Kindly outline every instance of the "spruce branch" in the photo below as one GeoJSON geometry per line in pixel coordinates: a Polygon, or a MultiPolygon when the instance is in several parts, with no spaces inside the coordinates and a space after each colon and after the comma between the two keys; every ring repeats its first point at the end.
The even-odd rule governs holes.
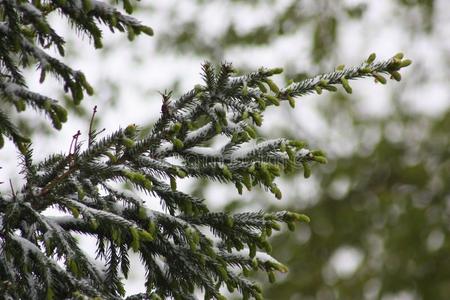
{"type": "MultiPolygon", "coordinates": [[[[119,11],[114,6],[103,1],[90,0],[76,1],[62,1],[58,0],[46,1],[29,1],[6,0],[0,2],[0,100],[7,107],[14,106],[17,112],[22,112],[28,107],[44,113],[51,121],[54,128],[61,129],[63,123],[67,122],[67,111],[56,100],[31,91],[27,87],[26,82],[22,74],[24,69],[35,65],[40,74],[40,82],[44,82],[48,74],[63,82],[64,92],[70,92],[73,103],[77,106],[85,95],[92,95],[94,91],[82,72],[74,69],[60,61],[60,59],[49,54],[47,50],[52,47],[56,48],[60,56],[64,56],[65,50],[65,40],[57,34],[47,20],[51,15],[56,14],[68,19],[76,31],[89,38],[97,49],[102,47],[102,33],[99,24],[106,24],[113,33],[116,29],[127,33],[128,39],[133,40],[138,34],[154,35],[150,27],[143,25],[136,19],[119,11]]],[[[2,126],[0,132],[0,148],[2,148],[4,136],[11,139],[19,149],[24,147],[22,140],[27,138],[11,126],[2,126]]],[[[127,14],[132,12],[132,4],[127,0],[124,5],[127,14]]]]}
{"type": "Polygon", "coordinates": [[[411,64],[411,60],[405,59],[403,54],[399,53],[390,59],[382,62],[375,62],[376,56],[373,52],[360,66],[345,69],[343,65],[334,72],[319,75],[313,78],[304,80],[300,82],[293,83],[280,91],[280,98],[283,100],[289,100],[289,97],[296,97],[315,92],[320,95],[323,90],[336,91],[335,85],[341,85],[347,93],[352,93],[352,89],[347,81],[367,77],[372,77],[377,83],[386,84],[386,79],[381,75],[383,74],[390,75],[390,79],[398,81],[402,80],[399,71],[403,68],[408,66],[411,64]]]}
{"type": "MultiPolygon", "coordinates": [[[[52,155],[42,162],[33,163],[31,146],[27,143],[22,150],[22,169],[26,183],[11,195],[0,195],[0,279],[8,297],[22,299],[28,290],[33,290],[38,298],[102,297],[110,299],[123,299],[125,292],[122,279],[130,273],[130,253],[137,253],[146,269],[146,293],[134,295],[127,299],[193,299],[196,289],[200,289],[207,299],[225,299],[221,287],[240,294],[244,299],[262,299],[260,286],[247,278],[251,269],[266,273],[270,282],[275,281],[275,272],[287,272],[287,267],[270,256],[271,249],[270,236],[284,224],[293,231],[297,222],[309,222],[309,218],[302,214],[284,211],[269,213],[261,211],[237,213],[212,212],[204,200],[178,190],[177,179],[192,177],[234,184],[239,193],[258,187],[266,189],[279,199],[283,196],[275,181],[284,173],[292,173],[302,169],[305,178],[310,177],[312,165],[326,162],[325,154],[319,150],[310,149],[305,141],[281,138],[265,139],[259,136],[256,127],[261,126],[265,109],[270,106],[278,106],[286,99],[293,107],[293,98],[324,89],[334,91],[337,84],[349,91],[348,80],[371,77],[382,83],[381,74],[390,74],[396,80],[400,78],[396,73],[411,62],[400,55],[384,62],[373,63],[373,55],[359,67],[339,70],[280,88],[274,82],[271,77],[280,73],[282,69],[264,69],[242,76],[236,76],[231,65],[226,63],[217,68],[208,63],[203,64],[203,83],[175,100],[169,92],[163,93],[161,116],[148,136],[140,138],[139,127],[133,124],[100,138],[90,123],[87,146],[83,148],[80,133],[74,135],[67,155],[52,155]],[[77,245],[73,232],[97,238],[96,253],[104,262],[102,272],[77,245]],[[41,213],[48,208],[56,208],[65,215],[59,217],[47,216],[41,213]],[[160,201],[163,211],[150,210],[145,204],[156,199],[160,201]],[[217,147],[210,140],[221,135],[227,140],[224,145],[217,147]],[[127,183],[131,191],[121,188],[120,183],[127,183]]],[[[2,119],[0,129],[14,131],[14,125],[2,119]]]]}

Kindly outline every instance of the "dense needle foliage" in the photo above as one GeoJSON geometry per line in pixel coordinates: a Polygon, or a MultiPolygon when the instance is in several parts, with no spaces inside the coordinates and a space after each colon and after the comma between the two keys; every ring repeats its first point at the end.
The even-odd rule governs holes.
{"type": "MultiPolygon", "coordinates": [[[[266,272],[270,282],[275,281],[274,272],[286,272],[288,268],[270,256],[271,246],[268,239],[273,230],[280,230],[280,224],[285,222],[292,231],[298,221],[309,221],[307,216],[294,212],[281,211],[272,213],[257,212],[229,213],[211,211],[203,200],[177,190],[177,179],[188,177],[202,178],[234,184],[239,192],[261,186],[280,199],[281,192],[274,180],[282,174],[302,169],[305,177],[310,177],[310,164],[327,162],[321,150],[311,150],[304,141],[283,139],[265,140],[258,136],[254,126],[262,126],[264,109],[286,102],[295,107],[295,98],[312,93],[321,94],[323,90],[336,91],[338,84],[351,94],[350,80],[369,77],[380,83],[386,83],[385,75],[400,81],[400,69],[411,63],[400,54],[382,62],[376,62],[374,53],[358,67],[346,68],[341,66],[332,72],[279,87],[272,79],[281,69],[262,69],[245,75],[238,74],[228,62],[216,67],[204,62],[202,69],[204,82],[180,97],[173,97],[169,92],[162,94],[161,116],[147,136],[140,138],[139,127],[133,124],[104,136],[90,126],[87,141],[81,141],[79,133],[74,134],[69,153],[54,154],[41,162],[34,162],[30,139],[20,132],[14,124],[14,117],[2,111],[13,105],[18,113],[30,107],[46,114],[58,130],[67,119],[67,112],[57,101],[28,90],[21,69],[35,65],[41,73],[42,82],[48,72],[60,79],[75,104],[79,104],[84,93],[94,94],[82,71],[75,71],[47,53],[46,48],[56,47],[60,55],[64,55],[64,41],[47,22],[47,14],[58,13],[67,18],[78,32],[88,36],[96,47],[101,47],[101,32],[97,24],[104,23],[114,30],[127,31],[130,39],[141,32],[152,35],[152,30],[107,3],[99,1],[0,1],[0,8],[0,105],[0,147],[4,142],[3,136],[13,141],[19,150],[24,186],[0,194],[0,288],[6,299],[42,299],[89,298],[120,299],[125,295],[123,280],[130,272],[129,251],[138,253],[146,269],[146,293],[130,296],[130,299],[166,298],[193,299],[197,288],[208,298],[222,299],[224,285],[230,292],[237,291],[245,299],[262,297],[259,285],[247,278],[252,269],[266,272]],[[97,261],[93,261],[80,249],[71,232],[96,237],[97,261]],[[159,199],[164,211],[155,211],[146,206],[145,201],[159,199]],[[219,147],[211,147],[207,144],[219,135],[226,141],[219,147]],[[66,215],[56,217],[44,213],[49,208],[58,209],[66,215]],[[117,183],[129,183],[131,190],[122,189],[117,183]],[[143,192],[144,198],[139,197],[134,191],[143,192]]],[[[132,13],[132,7],[129,1],[123,1],[125,12],[132,13]]]]}

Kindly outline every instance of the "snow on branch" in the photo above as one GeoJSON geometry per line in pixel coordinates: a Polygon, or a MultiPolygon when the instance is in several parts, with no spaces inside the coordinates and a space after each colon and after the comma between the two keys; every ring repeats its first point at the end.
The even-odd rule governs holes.
{"type": "MultiPolygon", "coordinates": [[[[280,200],[283,193],[275,182],[283,175],[302,171],[306,179],[316,163],[326,163],[326,155],[320,150],[310,149],[305,141],[283,138],[265,139],[258,134],[266,108],[282,105],[285,100],[294,107],[296,97],[324,90],[335,91],[338,84],[351,93],[349,80],[370,77],[381,83],[385,82],[383,75],[390,74],[395,81],[401,79],[398,71],[411,62],[399,54],[384,62],[375,62],[373,55],[358,67],[337,70],[280,88],[270,77],[280,73],[281,69],[262,69],[246,75],[236,76],[230,63],[215,67],[208,63],[203,66],[204,82],[175,100],[170,92],[162,94],[161,116],[147,136],[141,137],[140,128],[133,124],[117,130],[102,138],[90,132],[87,147],[75,134],[68,154],[53,154],[42,162],[35,163],[30,145],[21,139],[21,166],[26,182],[19,190],[0,196],[0,267],[3,282],[8,282],[7,296],[17,299],[29,296],[28,291],[35,291],[35,298],[103,297],[109,299],[123,299],[125,293],[123,280],[130,272],[130,252],[137,253],[146,269],[146,293],[129,297],[129,299],[156,298],[193,299],[196,288],[201,288],[207,299],[224,299],[221,286],[237,292],[245,299],[262,297],[260,286],[247,278],[250,270],[265,272],[270,282],[275,281],[275,272],[287,272],[287,267],[271,256],[270,236],[284,224],[293,231],[297,222],[309,222],[309,218],[301,213],[282,211],[267,213],[262,211],[234,213],[211,211],[206,200],[179,190],[177,181],[189,177],[235,185],[239,193],[261,187],[280,200]],[[78,246],[73,233],[95,237],[98,263],[102,263],[103,271],[78,246]],[[43,213],[51,208],[61,211],[65,216],[49,216],[43,213]],[[162,211],[151,210],[147,204],[161,204],[162,211]],[[225,142],[217,146],[216,137],[225,142]]],[[[65,2],[54,1],[57,8],[71,16],[90,8],[100,14],[115,14],[113,9],[98,2],[82,1],[65,2]]],[[[28,91],[18,83],[6,83],[0,78],[0,90],[12,102],[28,91]]],[[[20,139],[20,134],[4,112],[0,111],[0,131],[10,138],[20,139]]],[[[56,103],[42,99],[57,114],[56,103]]],[[[41,18],[32,8],[24,6],[37,19],[41,18]]],[[[74,21],[81,27],[83,16],[74,21]]]]}

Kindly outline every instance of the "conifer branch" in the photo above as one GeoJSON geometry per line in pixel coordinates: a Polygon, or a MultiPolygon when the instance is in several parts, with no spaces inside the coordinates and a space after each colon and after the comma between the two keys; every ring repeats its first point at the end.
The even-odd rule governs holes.
{"type": "MultiPolygon", "coordinates": [[[[65,40],[56,33],[47,20],[49,16],[56,13],[68,19],[77,32],[89,37],[96,48],[102,48],[102,33],[97,23],[102,23],[108,26],[111,31],[118,30],[127,33],[128,39],[133,40],[138,34],[154,35],[150,27],[143,25],[136,19],[119,11],[112,5],[102,1],[91,0],[75,1],[62,1],[58,0],[46,1],[29,1],[6,0],[0,2],[0,100],[9,106],[14,105],[17,112],[23,112],[28,106],[45,113],[50,119],[54,128],[60,129],[67,120],[67,111],[56,100],[33,92],[28,89],[22,73],[22,69],[35,65],[40,73],[40,82],[45,81],[47,75],[51,74],[63,82],[65,92],[70,92],[74,104],[78,105],[85,95],[92,95],[94,91],[82,72],[74,69],[63,63],[57,58],[47,53],[46,49],[53,47],[57,49],[60,56],[64,56],[65,48],[65,40]]],[[[25,147],[18,136],[24,136],[10,127],[0,130],[0,148],[3,146],[3,136],[11,138],[19,149],[25,147]]],[[[132,4],[127,0],[124,5],[127,13],[132,13],[132,4]]]]}
{"type": "MultiPolygon", "coordinates": [[[[244,76],[234,76],[231,64],[223,64],[218,71],[209,63],[203,65],[204,85],[200,85],[172,102],[170,93],[164,93],[162,113],[148,137],[139,138],[139,128],[134,124],[100,139],[90,124],[88,148],[82,149],[79,133],[74,136],[68,155],[53,155],[39,163],[33,163],[31,146],[24,146],[22,150],[22,167],[26,182],[20,191],[8,196],[0,195],[0,242],[1,248],[0,259],[2,282],[7,282],[7,295],[14,298],[23,297],[28,290],[36,290],[36,297],[50,294],[56,297],[99,296],[119,300],[125,294],[121,274],[126,277],[129,271],[129,251],[138,253],[147,270],[146,277],[147,293],[132,296],[128,299],[144,299],[148,297],[192,299],[195,288],[200,288],[207,298],[224,299],[219,287],[226,286],[230,292],[236,291],[245,297],[261,298],[261,287],[246,278],[252,268],[266,273],[270,282],[275,280],[275,272],[286,272],[288,268],[270,256],[271,248],[269,237],[285,223],[293,231],[297,222],[310,222],[308,217],[298,213],[282,211],[273,213],[247,212],[234,214],[210,211],[204,200],[179,191],[177,185],[177,178],[194,177],[234,184],[239,193],[260,186],[266,188],[277,198],[282,198],[281,192],[275,181],[283,173],[291,173],[303,168],[304,177],[310,177],[311,165],[326,162],[324,152],[309,149],[306,142],[282,138],[265,141],[258,136],[254,126],[261,126],[265,108],[287,99],[292,106],[292,99],[320,89],[334,90],[334,85],[341,84],[348,91],[348,80],[371,76],[382,83],[381,74],[389,74],[397,80],[396,71],[410,63],[399,55],[383,63],[364,62],[360,67],[341,70],[289,85],[280,90],[270,77],[280,73],[280,69],[262,69],[244,76]],[[97,256],[105,261],[105,272],[101,272],[78,247],[71,233],[89,234],[97,239],[97,256]],[[143,199],[132,192],[116,188],[111,183],[127,182],[134,189],[159,199],[165,211],[159,212],[148,209],[143,199]],[[228,142],[218,149],[206,145],[216,135],[224,135],[228,142]],[[54,207],[65,213],[64,217],[46,217],[40,213],[50,207],[54,207]],[[23,269],[31,259],[35,276],[32,280],[23,269]],[[55,282],[56,277],[64,278],[65,283],[55,282]],[[64,268],[57,266],[56,261],[64,261],[64,268]],[[171,158],[179,158],[177,163],[172,163],[171,158]]],[[[14,131],[13,125],[2,119],[2,130],[14,131]]]]}

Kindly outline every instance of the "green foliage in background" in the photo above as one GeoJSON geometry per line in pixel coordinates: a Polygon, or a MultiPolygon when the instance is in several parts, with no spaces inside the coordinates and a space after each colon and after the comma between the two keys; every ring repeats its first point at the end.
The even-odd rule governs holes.
{"type": "MultiPolygon", "coordinates": [[[[296,238],[282,234],[274,239],[275,248],[273,252],[283,254],[291,271],[286,279],[268,288],[268,299],[279,297],[287,299],[295,295],[301,299],[376,299],[405,292],[417,299],[445,299],[450,292],[449,263],[447,256],[450,250],[448,227],[450,223],[449,203],[450,187],[448,180],[450,173],[450,157],[448,132],[450,128],[450,110],[437,117],[428,117],[396,110],[395,114],[381,119],[353,117],[352,128],[362,149],[366,143],[372,145],[346,157],[336,157],[331,167],[315,174],[320,186],[316,202],[305,209],[313,221],[308,228],[302,226],[296,238]],[[361,259],[349,273],[342,272],[334,265],[337,253],[350,249],[361,259]]],[[[333,116],[329,115],[329,124],[336,124],[341,117],[351,117],[348,112],[350,108],[334,98],[344,109],[335,107],[333,116]]],[[[298,207],[293,200],[292,208],[298,207]]]]}
{"type": "MultiPolygon", "coordinates": [[[[217,61],[221,61],[228,51],[236,48],[249,47],[265,47],[284,37],[288,37],[304,28],[309,28],[311,41],[298,39],[298,43],[311,43],[310,55],[314,64],[321,64],[336,59],[334,49],[339,38],[344,21],[359,21],[364,17],[370,5],[370,1],[319,0],[313,1],[279,1],[275,0],[263,1],[245,1],[239,0],[229,2],[192,0],[187,1],[199,16],[207,6],[229,8],[231,12],[239,13],[240,9],[255,14],[259,24],[249,29],[242,29],[242,20],[231,15],[225,16],[223,30],[205,37],[204,33],[204,20],[193,15],[188,17],[176,6],[172,6],[167,21],[169,23],[156,39],[160,50],[165,51],[173,51],[184,54],[188,53],[217,61]],[[268,20],[258,20],[258,14],[261,10],[268,20]]],[[[434,0],[393,0],[400,5],[399,9],[417,9],[421,17],[421,27],[427,30],[433,29],[433,18],[434,0]]],[[[142,9],[150,11],[153,9],[153,4],[142,3],[142,9]]]]}

